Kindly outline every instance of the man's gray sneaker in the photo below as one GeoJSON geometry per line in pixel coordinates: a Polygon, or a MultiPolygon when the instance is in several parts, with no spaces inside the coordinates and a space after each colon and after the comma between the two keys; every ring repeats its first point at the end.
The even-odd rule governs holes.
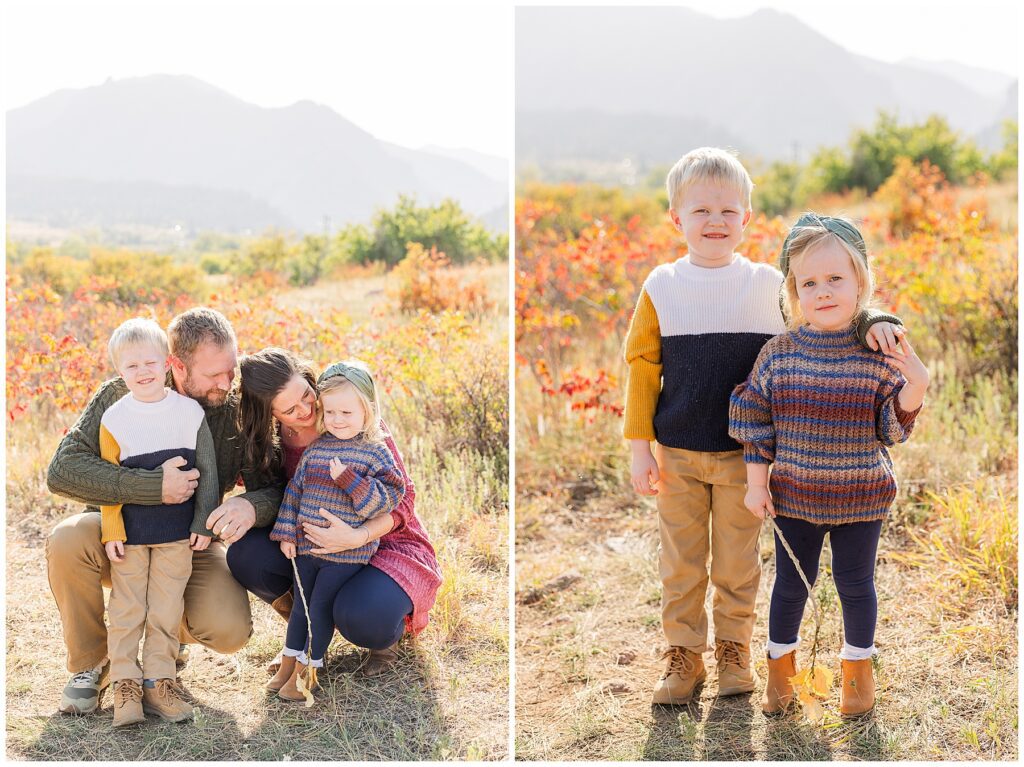
{"type": "Polygon", "coordinates": [[[92,713],[97,709],[102,692],[109,684],[109,663],[105,662],[102,666],[74,674],[63,690],[59,709],[61,713],[76,715],[82,715],[92,713]]]}

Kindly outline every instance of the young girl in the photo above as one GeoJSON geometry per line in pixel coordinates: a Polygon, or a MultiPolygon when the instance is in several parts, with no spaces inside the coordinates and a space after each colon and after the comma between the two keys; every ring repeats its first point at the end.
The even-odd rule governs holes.
{"type": "MultiPolygon", "coordinates": [[[[802,215],[784,243],[782,261],[791,330],[770,340],[763,348],[747,381],[735,389],[730,402],[730,434],[743,444],[748,482],[745,505],[756,516],[772,515],[813,585],[826,532],[831,536],[833,576],[842,606],[845,643],[840,654],[842,670],[841,713],[848,716],[869,712],[875,704],[872,665],[877,608],[873,569],[882,523],[896,494],[896,480],[886,447],[908,439],[928,386],[928,371],[901,332],[898,352],[885,355],[864,349],[851,322],[870,300],[873,288],[864,240],[852,222],[811,213],[802,215]]],[[[776,535],[776,577],[771,598],[767,649],[769,677],[761,707],[767,715],[782,712],[792,700],[799,627],[808,593],[776,535]]]]}
{"type": "Polygon", "coordinates": [[[317,379],[319,427],[322,435],[305,450],[295,474],[288,485],[270,539],[279,542],[282,553],[290,559],[295,558],[298,575],[281,668],[267,686],[286,700],[304,700],[295,683],[300,673],[310,690],[316,683],[315,669],[322,667],[324,654],[334,634],[333,605],[340,588],[368,562],[379,544],[376,540],[336,554],[312,554],[313,545],[302,533],[302,523],[309,522],[323,527],[322,508],[356,527],[369,518],[395,510],[404,495],[404,480],[397,468],[380,430],[379,402],[373,378],[364,364],[355,360],[333,364],[317,379]],[[306,612],[299,590],[300,583],[308,605],[312,636],[308,637],[306,612]]]}

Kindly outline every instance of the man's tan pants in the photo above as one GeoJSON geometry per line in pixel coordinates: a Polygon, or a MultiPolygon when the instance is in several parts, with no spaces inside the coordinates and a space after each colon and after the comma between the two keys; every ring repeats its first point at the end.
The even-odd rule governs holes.
{"type": "Polygon", "coordinates": [[[705,608],[705,599],[709,576],[708,561],[710,552],[710,579],[715,588],[712,611],[716,639],[749,644],[752,637],[755,601],[761,573],[758,537],[762,522],[744,507],[746,472],[742,450],[706,453],[655,445],[660,476],[657,499],[661,536],[660,571],[663,588],[662,610],[664,631],[669,644],[702,653],[707,647],[708,621],[705,608]]]}
{"type": "MultiPolygon", "coordinates": [[[[104,586],[110,587],[111,566],[101,541],[99,512],[84,512],[70,517],[56,526],[46,541],[46,555],[49,583],[60,614],[67,653],[67,669],[71,674],[93,668],[108,656],[107,630],[104,621],[104,586]]],[[[184,592],[184,608],[179,639],[183,642],[197,642],[221,653],[233,653],[244,646],[253,630],[248,593],[232,576],[226,562],[226,546],[214,541],[205,551],[192,552],[192,572],[184,592]]]]}
{"type": "Polygon", "coordinates": [[[108,652],[111,681],[175,678],[180,626],[183,613],[183,596],[192,568],[192,553],[187,540],[157,544],[124,545],[124,560],[111,563],[112,590],[108,606],[108,652]],[[141,669],[138,662],[139,645],[142,638],[145,630],[141,669]]]}

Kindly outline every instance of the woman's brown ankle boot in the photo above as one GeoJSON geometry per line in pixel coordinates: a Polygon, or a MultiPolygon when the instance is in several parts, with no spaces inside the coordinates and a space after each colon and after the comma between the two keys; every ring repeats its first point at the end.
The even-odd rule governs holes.
{"type": "Polygon", "coordinates": [[[796,674],[795,655],[795,649],[777,659],[767,658],[768,670],[768,677],[762,702],[762,710],[764,714],[769,716],[783,714],[792,702],[794,690],[790,680],[796,674]]]}
{"type": "Polygon", "coordinates": [[[873,710],[875,703],[875,685],[873,676],[872,661],[870,658],[862,660],[841,660],[842,679],[841,698],[841,715],[845,717],[859,716],[873,710]]]}
{"type": "Polygon", "coordinates": [[[294,671],[296,660],[295,656],[282,656],[280,665],[274,676],[265,685],[266,689],[277,692],[282,689],[291,677],[294,671]]]}

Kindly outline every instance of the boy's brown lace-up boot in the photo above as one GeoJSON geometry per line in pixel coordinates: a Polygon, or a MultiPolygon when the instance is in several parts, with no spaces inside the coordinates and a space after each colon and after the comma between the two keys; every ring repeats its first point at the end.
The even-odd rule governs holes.
{"type": "Polygon", "coordinates": [[[873,676],[872,659],[868,658],[863,660],[841,660],[842,679],[841,698],[841,716],[846,717],[853,717],[868,713],[875,707],[875,684],[873,676]]]}
{"type": "Polygon", "coordinates": [[[762,712],[769,717],[784,713],[793,701],[794,690],[790,678],[796,675],[796,651],[794,650],[777,659],[767,656],[768,672],[768,679],[762,701],[762,712]]]}
{"type": "Polygon", "coordinates": [[[113,726],[118,727],[130,725],[146,721],[142,703],[143,697],[142,688],[136,680],[128,680],[120,680],[114,683],[113,702],[113,726]]]}
{"type": "Polygon", "coordinates": [[[193,707],[184,700],[184,692],[175,680],[167,678],[156,679],[153,687],[143,687],[143,710],[149,714],[155,714],[168,721],[179,722],[193,717],[194,713],[193,707]]]}
{"type": "Polygon", "coordinates": [[[682,705],[690,702],[696,688],[706,679],[706,672],[701,654],[683,647],[673,646],[663,656],[666,660],[666,670],[654,690],[653,703],[664,705],[682,705]]]}
{"type": "Polygon", "coordinates": [[[719,691],[719,696],[727,696],[750,692],[754,690],[759,679],[750,662],[749,645],[727,640],[716,640],[715,658],[717,662],[719,691]]]}

